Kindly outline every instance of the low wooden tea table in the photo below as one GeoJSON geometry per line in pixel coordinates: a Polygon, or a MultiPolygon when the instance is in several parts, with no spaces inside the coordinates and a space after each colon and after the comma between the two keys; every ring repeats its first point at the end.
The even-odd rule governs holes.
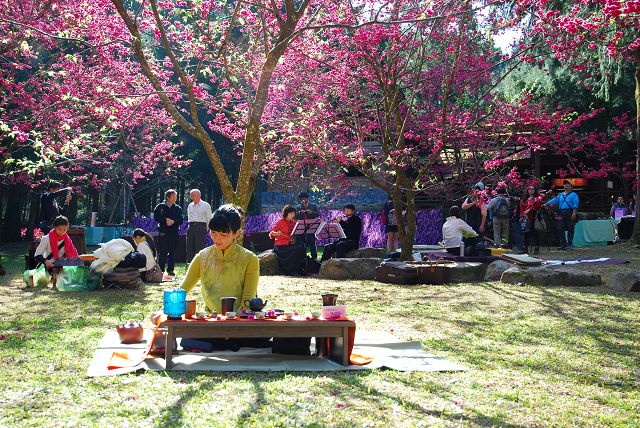
{"type": "MultiPolygon", "coordinates": [[[[349,329],[357,326],[353,320],[307,320],[303,319],[285,320],[281,319],[247,320],[243,319],[229,320],[224,320],[208,319],[210,320],[166,321],[160,325],[167,328],[166,343],[171,345],[176,337],[187,338],[258,338],[281,337],[305,337],[338,338],[332,342],[332,348],[328,357],[342,365],[349,365],[349,329]]],[[[173,364],[171,346],[165,346],[165,369],[170,370],[173,364]]]]}

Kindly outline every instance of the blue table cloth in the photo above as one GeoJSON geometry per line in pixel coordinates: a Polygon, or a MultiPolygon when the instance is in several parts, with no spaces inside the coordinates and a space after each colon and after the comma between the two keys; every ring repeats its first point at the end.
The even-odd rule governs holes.
{"type": "Polygon", "coordinates": [[[85,241],[86,245],[97,245],[100,243],[106,242],[112,239],[119,238],[125,234],[125,228],[121,226],[111,226],[107,227],[85,227],[85,241]]]}
{"type": "Polygon", "coordinates": [[[581,220],[576,223],[573,242],[573,247],[585,247],[606,246],[608,242],[613,242],[615,239],[615,233],[616,225],[613,220],[581,220]]]}

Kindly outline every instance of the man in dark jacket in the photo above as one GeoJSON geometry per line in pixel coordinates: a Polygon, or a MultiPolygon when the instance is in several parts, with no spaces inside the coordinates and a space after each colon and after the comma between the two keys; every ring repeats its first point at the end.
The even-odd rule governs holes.
{"type": "Polygon", "coordinates": [[[334,254],[336,258],[344,258],[347,252],[359,248],[359,244],[362,227],[362,222],[359,216],[355,215],[355,206],[351,204],[346,204],[343,210],[344,215],[338,217],[336,220],[341,226],[346,237],[345,238],[341,238],[334,242],[325,246],[321,261],[329,260],[334,254]]]}
{"type": "MultiPolygon", "coordinates": [[[[309,203],[309,197],[307,192],[300,192],[299,198],[301,205],[296,208],[296,220],[302,220],[315,219],[319,217],[319,210],[316,204],[309,203]]],[[[314,233],[308,233],[301,235],[296,235],[296,243],[303,245],[310,250],[312,259],[317,260],[317,255],[316,238],[314,233]]]]}
{"type": "Polygon", "coordinates": [[[165,192],[165,201],[157,205],[154,210],[154,218],[158,225],[158,234],[157,247],[158,265],[164,273],[166,264],[168,275],[175,276],[174,269],[174,259],[175,253],[178,243],[178,235],[179,227],[183,222],[183,213],[182,208],[175,203],[177,199],[177,190],[170,189],[165,192]]]}
{"type": "Polygon", "coordinates": [[[55,218],[62,214],[62,211],[56,199],[57,197],[66,196],[65,203],[66,205],[70,201],[72,192],[71,187],[61,188],[62,187],[60,183],[54,181],[47,183],[47,190],[41,195],[40,210],[40,222],[39,227],[45,235],[50,232],[52,223],[55,218]]]}

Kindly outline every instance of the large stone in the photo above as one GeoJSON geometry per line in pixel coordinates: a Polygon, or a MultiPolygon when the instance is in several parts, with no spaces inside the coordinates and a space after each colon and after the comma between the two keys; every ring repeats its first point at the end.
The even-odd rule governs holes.
{"type": "Polygon", "coordinates": [[[541,267],[512,267],[504,271],[501,277],[502,282],[513,284],[526,284],[538,286],[582,286],[586,287],[593,286],[599,286],[602,282],[600,275],[590,272],[573,268],[560,268],[543,266],[541,267]]]}
{"type": "Polygon", "coordinates": [[[607,282],[607,286],[614,289],[629,292],[640,292],[640,272],[618,272],[607,282]]]}
{"type": "Polygon", "coordinates": [[[361,248],[347,252],[346,255],[347,258],[377,258],[382,259],[386,258],[387,254],[386,249],[384,248],[364,247],[366,248],[361,248]]]}
{"type": "Polygon", "coordinates": [[[340,280],[356,279],[363,280],[371,280],[375,279],[375,268],[381,264],[382,259],[378,258],[335,258],[323,262],[319,274],[320,278],[340,280]]]}
{"type": "Polygon", "coordinates": [[[276,254],[272,250],[268,250],[263,252],[258,255],[260,266],[260,275],[278,275],[282,274],[276,254]]]}
{"type": "Polygon", "coordinates": [[[500,280],[503,272],[510,268],[514,267],[514,264],[503,260],[496,260],[488,265],[485,273],[484,280],[487,281],[495,281],[500,280]]]}
{"type": "Polygon", "coordinates": [[[469,262],[456,262],[447,264],[450,270],[449,277],[449,282],[453,283],[476,282],[483,281],[487,265],[483,263],[469,262]]]}

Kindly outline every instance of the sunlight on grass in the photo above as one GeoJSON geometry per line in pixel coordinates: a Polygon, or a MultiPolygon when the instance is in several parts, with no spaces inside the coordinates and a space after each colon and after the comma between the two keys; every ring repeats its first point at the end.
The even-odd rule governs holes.
{"type": "MultiPolygon", "coordinates": [[[[0,341],[0,426],[100,425],[117,426],[421,426],[444,425],[515,425],[632,426],[640,424],[640,299],[637,294],[611,292],[606,289],[517,287],[496,283],[401,287],[369,281],[332,281],[309,278],[263,277],[260,281],[260,296],[276,307],[304,312],[320,307],[322,292],[336,292],[362,330],[390,332],[406,340],[420,340],[428,351],[470,367],[468,371],[455,373],[404,373],[385,370],[330,373],[257,373],[147,372],[116,377],[88,379],[85,374],[99,339],[116,324],[120,312],[134,310],[147,314],[161,307],[163,285],[148,285],[140,290],[101,290],[89,293],[61,293],[50,289],[18,290],[20,267],[16,266],[0,281],[0,331],[6,338],[0,341]]],[[[4,259],[19,263],[19,257],[8,255],[4,259]]],[[[184,275],[184,265],[175,270],[184,275]]]]}

